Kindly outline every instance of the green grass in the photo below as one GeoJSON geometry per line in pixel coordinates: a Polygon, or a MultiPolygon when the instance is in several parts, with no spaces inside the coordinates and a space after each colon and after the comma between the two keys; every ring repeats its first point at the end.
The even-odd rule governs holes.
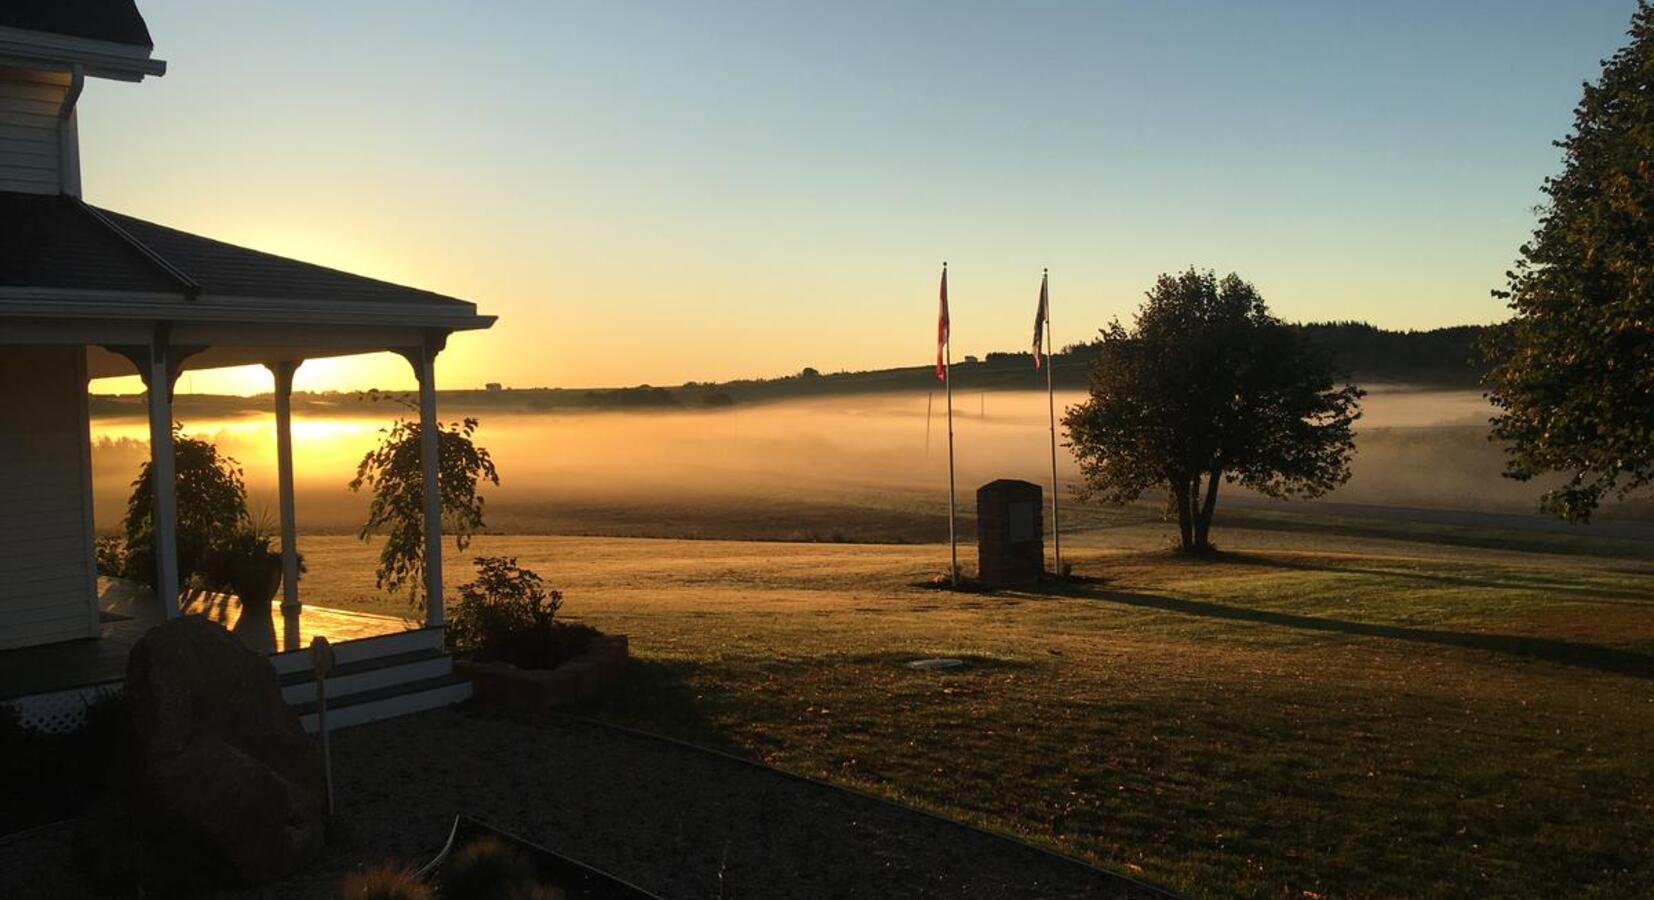
{"type": "MultiPolygon", "coordinates": [[[[635,661],[624,681],[580,712],[673,735],[1002,831],[1198,897],[1654,896],[1654,583],[1647,566],[1614,559],[1414,543],[1393,535],[1228,530],[1218,538],[1234,552],[1218,561],[1187,561],[1160,551],[1164,527],[1123,524],[1064,540],[1087,582],[1061,592],[957,595],[914,586],[942,570],[946,547],[485,536],[472,552],[515,554],[567,593],[565,612],[606,630],[630,633],[635,661]],[[934,654],[967,658],[964,670],[915,672],[902,663],[934,654]]],[[[372,606],[371,550],[343,537],[307,541],[309,602],[372,606]]],[[[450,582],[465,580],[463,558],[451,559],[450,582]]]]}

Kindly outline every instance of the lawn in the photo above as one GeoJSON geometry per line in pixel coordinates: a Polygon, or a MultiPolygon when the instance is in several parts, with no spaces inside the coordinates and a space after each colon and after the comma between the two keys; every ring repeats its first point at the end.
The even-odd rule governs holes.
{"type": "MultiPolygon", "coordinates": [[[[1232,552],[1219,561],[1185,561],[1162,552],[1163,527],[1127,524],[1064,540],[1083,582],[1063,591],[957,595],[918,586],[943,568],[946,547],[507,536],[479,537],[470,553],[513,554],[566,592],[566,615],[631,636],[635,663],[622,683],[582,713],[675,736],[972,822],[1198,897],[1654,896],[1654,567],[1638,560],[1416,543],[1385,535],[1231,529],[1218,537],[1232,552]],[[959,671],[915,671],[903,663],[939,654],[968,660],[959,671]]],[[[308,602],[384,609],[372,592],[372,550],[346,537],[307,539],[308,602]]],[[[466,580],[464,555],[449,559],[450,583],[466,580]]]]}

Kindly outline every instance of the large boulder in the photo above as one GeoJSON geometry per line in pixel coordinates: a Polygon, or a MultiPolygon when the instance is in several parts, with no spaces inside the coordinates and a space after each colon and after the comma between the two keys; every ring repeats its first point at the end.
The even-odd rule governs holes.
{"type": "Polygon", "coordinates": [[[116,782],[120,793],[118,814],[135,846],[108,855],[140,860],[131,876],[153,890],[267,882],[299,869],[321,853],[326,824],[325,785],[319,747],[281,697],[276,675],[268,659],[248,648],[220,626],[201,616],[185,616],[151,629],[134,647],[128,660],[125,688],[131,725],[116,782]]]}

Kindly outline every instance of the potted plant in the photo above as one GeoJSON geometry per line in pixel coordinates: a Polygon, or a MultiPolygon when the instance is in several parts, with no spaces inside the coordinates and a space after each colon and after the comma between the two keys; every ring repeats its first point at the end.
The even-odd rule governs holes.
{"type": "Polygon", "coordinates": [[[240,614],[232,632],[253,649],[268,653],[277,649],[271,604],[282,583],[282,554],[273,547],[273,539],[267,530],[256,525],[242,523],[217,539],[207,554],[202,569],[202,578],[210,590],[236,595],[240,603],[240,614]]]}

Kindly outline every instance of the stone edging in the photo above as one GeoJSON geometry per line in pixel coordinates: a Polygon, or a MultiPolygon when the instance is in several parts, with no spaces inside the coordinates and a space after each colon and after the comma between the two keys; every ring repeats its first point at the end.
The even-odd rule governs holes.
{"type": "Polygon", "coordinates": [[[457,658],[452,662],[455,673],[470,680],[473,687],[473,698],[481,705],[541,710],[570,704],[586,699],[619,677],[629,656],[629,643],[626,635],[600,635],[591,639],[580,655],[551,669],[524,669],[507,662],[481,662],[457,658]]]}

